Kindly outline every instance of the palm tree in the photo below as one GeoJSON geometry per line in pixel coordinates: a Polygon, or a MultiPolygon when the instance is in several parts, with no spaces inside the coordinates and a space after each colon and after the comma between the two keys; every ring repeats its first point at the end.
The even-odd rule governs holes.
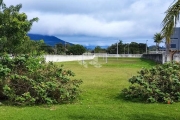
{"type": "Polygon", "coordinates": [[[159,50],[159,45],[162,41],[164,37],[160,34],[162,33],[156,33],[153,38],[155,43],[156,43],[156,50],[160,51],[159,50]]]}
{"type": "Polygon", "coordinates": [[[166,15],[162,22],[163,27],[161,31],[162,35],[163,36],[164,36],[166,40],[166,44],[167,52],[169,52],[170,46],[170,38],[174,31],[174,28],[179,20],[180,6],[180,0],[174,0],[172,4],[168,9],[166,12],[166,15]]]}

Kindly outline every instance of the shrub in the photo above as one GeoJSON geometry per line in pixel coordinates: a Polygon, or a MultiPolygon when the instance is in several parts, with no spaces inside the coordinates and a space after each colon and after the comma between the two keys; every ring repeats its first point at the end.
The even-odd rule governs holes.
{"type": "Polygon", "coordinates": [[[129,87],[122,90],[122,93],[125,98],[131,100],[137,100],[149,102],[158,102],[171,103],[180,101],[180,63],[177,63],[173,62],[171,63],[167,63],[153,67],[150,69],[145,69],[145,68],[139,71],[137,76],[133,76],[133,77],[129,79],[129,81],[131,84],[129,87]]]}
{"type": "Polygon", "coordinates": [[[9,101],[10,103],[20,105],[46,104],[51,104],[60,103],[71,102],[79,95],[80,91],[79,92],[79,87],[82,82],[81,80],[71,80],[71,79],[74,75],[74,73],[70,70],[65,70],[64,71],[63,66],[58,67],[58,66],[50,62],[51,63],[45,63],[44,59],[40,57],[34,57],[26,55],[16,56],[18,57],[11,58],[6,55],[6,56],[1,57],[0,62],[0,91],[1,99],[5,99],[9,101]]]}

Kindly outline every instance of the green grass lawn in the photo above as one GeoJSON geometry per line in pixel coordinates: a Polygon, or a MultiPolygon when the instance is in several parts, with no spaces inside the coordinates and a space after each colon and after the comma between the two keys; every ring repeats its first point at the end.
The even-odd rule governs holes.
{"type": "Polygon", "coordinates": [[[158,104],[160,103],[151,104],[132,102],[123,100],[119,95],[121,90],[129,85],[128,80],[132,76],[137,74],[137,71],[144,67],[148,68],[154,66],[155,63],[143,59],[133,58],[108,58],[108,64],[103,58],[99,58],[97,63],[97,60],[93,61],[85,61],[83,66],[82,61],[78,62],[72,62],[56,63],[59,64],[64,64],[64,69],[71,69],[76,74],[75,78],[83,80],[83,83],[80,88],[81,88],[82,92],[78,100],[77,100],[72,104],[55,105],[47,106],[46,105],[27,107],[5,106],[0,106],[0,120],[180,120],[180,103],[168,104],[158,104]],[[90,62],[95,64],[90,64],[90,62]]]}

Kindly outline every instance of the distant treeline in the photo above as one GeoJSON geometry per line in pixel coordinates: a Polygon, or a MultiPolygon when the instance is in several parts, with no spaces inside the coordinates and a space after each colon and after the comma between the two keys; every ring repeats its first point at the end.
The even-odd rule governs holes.
{"type": "Polygon", "coordinates": [[[118,54],[142,54],[146,52],[146,44],[142,43],[130,42],[132,43],[124,43],[121,41],[117,42],[119,43],[115,43],[110,46],[106,49],[104,49],[99,46],[95,47],[96,48],[92,51],[95,53],[104,53],[113,54],[117,54],[117,50],[118,50],[118,54]]]}

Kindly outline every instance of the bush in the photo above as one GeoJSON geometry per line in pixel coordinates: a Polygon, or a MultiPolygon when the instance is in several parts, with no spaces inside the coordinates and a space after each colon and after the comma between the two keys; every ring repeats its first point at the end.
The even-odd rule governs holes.
{"type": "Polygon", "coordinates": [[[129,79],[129,81],[131,84],[129,87],[122,90],[122,93],[125,98],[130,100],[134,100],[150,102],[158,102],[171,103],[180,101],[180,63],[177,63],[173,62],[171,63],[167,63],[153,67],[150,69],[143,69],[139,71],[137,76],[133,76],[133,77],[129,79]]]}
{"type": "Polygon", "coordinates": [[[79,85],[83,82],[80,80],[71,80],[70,77],[75,75],[72,71],[63,69],[63,66],[59,67],[51,62],[46,64],[43,58],[38,57],[34,57],[26,55],[16,56],[18,57],[11,58],[6,55],[0,58],[0,93],[1,97],[0,99],[5,99],[9,101],[10,103],[20,105],[46,104],[52,104],[59,103],[72,102],[77,96],[80,92],[79,89],[79,85]]]}

